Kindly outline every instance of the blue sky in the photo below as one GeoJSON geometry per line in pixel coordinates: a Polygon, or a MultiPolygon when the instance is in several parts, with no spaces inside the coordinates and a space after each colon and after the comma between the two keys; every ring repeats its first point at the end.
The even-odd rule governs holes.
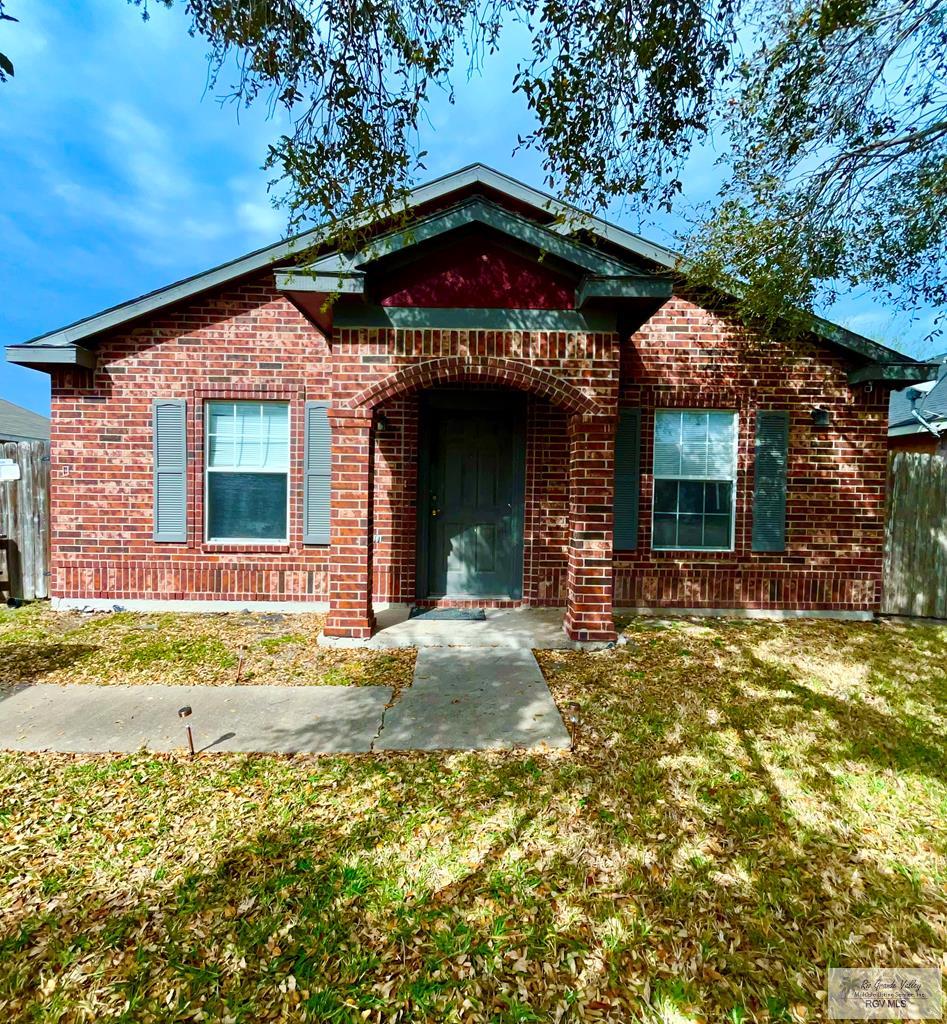
{"type": "MultiPolygon", "coordinates": [[[[0,49],[13,58],[17,76],[0,89],[0,297],[0,344],[17,343],[279,239],[285,216],[270,207],[261,165],[268,140],[280,131],[280,122],[267,121],[262,110],[239,111],[206,93],[205,46],[187,35],[183,11],[152,8],[152,20],[143,24],[139,10],[118,0],[10,0],[7,10],[21,22],[0,27],[0,49]]],[[[431,179],[474,161],[487,163],[532,184],[542,185],[538,158],[533,154],[511,155],[517,133],[529,129],[529,119],[521,100],[510,95],[513,66],[523,40],[509,34],[502,54],[486,64],[483,76],[468,82],[458,74],[456,106],[436,98],[421,138],[431,179]]],[[[929,354],[932,346],[924,339],[933,315],[925,310],[913,323],[906,314],[890,312],[869,295],[850,296],[827,314],[848,327],[915,354],[929,354]]],[[[47,414],[48,376],[4,363],[0,364],[0,396],[47,414]]],[[[711,152],[693,159],[686,176],[686,196],[694,202],[711,196],[716,179],[711,152]]],[[[668,244],[680,223],[669,217],[650,224],[619,215],[613,219],[668,244]]]]}

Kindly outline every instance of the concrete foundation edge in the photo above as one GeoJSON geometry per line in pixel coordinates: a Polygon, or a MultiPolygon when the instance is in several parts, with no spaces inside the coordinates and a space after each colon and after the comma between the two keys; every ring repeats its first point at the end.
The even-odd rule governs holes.
{"type": "Polygon", "coordinates": [[[794,609],[717,608],[689,608],[635,607],[615,607],[616,614],[656,617],[705,617],[778,620],[825,619],[847,621],[871,621],[876,617],[874,612],[854,610],[794,609]]]}
{"type": "MultiPolygon", "coordinates": [[[[50,602],[54,610],[218,613],[243,611],[323,614],[329,610],[329,601],[253,601],[178,599],[64,598],[53,597],[50,602]]],[[[672,608],[641,606],[615,607],[616,614],[656,617],[717,617],[779,620],[824,619],[847,621],[871,621],[877,616],[871,611],[813,609],[697,608],[672,608]]],[[[327,641],[338,641],[325,646],[365,646],[366,640],[345,643],[349,638],[321,638],[327,641]]],[[[592,642],[587,644],[575,643],[578,649],[597,649],[606,644],[592,642]]],[[[378,601],[375,605],[376,610],[399,606],[378,601]]]]}
{"type": "Polygon", "coordinates": [[[220,613],[225,612],[238,613],[244,611],[270,613],[323,613],[329,610],[328,601],[252,601],[165,599],[81,598],[55,598],[51,600],[53,610],[66,611],[106,611],[220,613]]]}

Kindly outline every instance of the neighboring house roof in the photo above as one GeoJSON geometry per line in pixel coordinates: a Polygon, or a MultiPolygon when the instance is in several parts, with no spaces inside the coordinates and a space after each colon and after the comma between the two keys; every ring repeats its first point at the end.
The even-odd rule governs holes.
{"type": "Polygon", "coordinates": [[[889,436],[895,436],[928,432],[912,413],[912,409],[917,411],[923,418],[935,425],[940,424],[947,428],[947,351],[929,360],[940,365],[936,379],[927,383],[892,392],[890,396],[889,409],[889,436]]]}
{"type": "MultiPolygon", "coordinates": [[[[96,335],[261,269],[290,262],[294,253],[303,253],[328,238],[328,228],[315,228],[296,237],[258,250],[243,257],[106,310],[22,344],[8,346],[6,351],[9,361],[39,368],[66,365],[95,368],[95,352],[91,349],[96,335]]],[[[559,201],[542,192],[481,164],[474,164],[412,190],[407,200],[407,209],[417,209],[478,188],[503,196],[521,209],[528,208],[541,222],[544,232],[561,237],[564,243],[580,228],[632,260],[645,261],[660,272],[677,271],[682,267],[680,254],[559,201]]],[[[835,324],[815,317],[811,321],[813,333],[866,361],[849,375],[852,384],[871,381],[905,382],[931,379],[933,368],[835,324]]],[[[329,261],[330,274],[341,269],[338,261],[329,261]]],[[[621,288],[640,287],[634,282],[623,282],[621,288]]]]}
{"type": "Polygon", "coordinates": [[[48,440],[50,435],[50,422],[49,418],[14,404],[4,399],[0,399],[0,441],[19,441],[48,440]]]}

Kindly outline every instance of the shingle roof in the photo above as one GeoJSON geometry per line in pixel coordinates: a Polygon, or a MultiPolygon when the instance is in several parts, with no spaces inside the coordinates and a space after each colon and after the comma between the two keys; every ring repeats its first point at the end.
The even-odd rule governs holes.
{"type": "Polygon", "coordinates": [[[50,432],[50,422],[49,418],[0,398],[0,441],[13,440],[48,440],[50,432]]]}
{"type": "MultiPolygon", "coordinates": [[[[941,364],[935,385],[914,403],[913,407],[927,419],[934,422],[947,421],[947,351],[937,356],[932,357],[927,361],[941,364]]],[[[889,404],[889,431],[899,428],[914,427],[918,433],[925,429],[911,413],[912,403],[908,395],[913,387],[891,392],[889,404]]],[[[900,433],[906,432],[901,428],[900,433]]]]}
{"type": "MultiPolygon", "coordinates": [[[[95,367],[95,354],[79,342],[95,343],[96,335],[253,271],[291,260],[292,256],[325,238],[327,228],[315,228],[293,239],[280,242],[210,270],[132,300],[26,342],[5,348],[8,361],[49,370],[55,364],[95,367]]],[[[597,217],[592,216],[478,162],[413,190],[406,201],[409,208],[418,208],[473,187],[482,187],[510,198],[520,206],[538,212],[550,230],[568,236],[579,228],[633,256],[642,258],[665,272],[681,269],[679,254],[597,217]]],[[[870,364],[853,370],[849,379],[854,384],[876,380],[896,382],[928,380],[931,368],[865,337],[817,317],[810,318],[814,334],[849,351],[870,364]]]]}

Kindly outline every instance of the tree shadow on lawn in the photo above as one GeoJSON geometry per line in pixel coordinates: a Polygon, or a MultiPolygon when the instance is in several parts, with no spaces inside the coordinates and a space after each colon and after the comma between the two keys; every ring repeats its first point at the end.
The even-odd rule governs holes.
{"type": "Polygon", "coordinates": [[[97,651],[98,647],[80,643],[42,642],[23,641],[12,643],[0,643],[0,699],[4,690],[17,685],[42,682],[45,677],[61,670],[70,668],[97,651]]]}
{"type": "MultiPolygon", "coordinates": [[[[798,1020],[821,1017],[828,965],[933,965],[945,945],[943,741],[880,711],[819,692],[791,670],[775,676],[748,646],[736,671],[693,643],[686,686],[643,666],[665,662],[679,638],[671,636],[650,647],[598,656],[542,655],[556,698],[582,703],[583,729],[577,756],[392,755],[382,758],[297,759],[206,757],[194,764],[162,758],[58,759],[43,771],[31,812],[39,835],[11,859],[13,904],[0,922],[0,1006],[14,1019],[78,1021],[81,999],[101,1017],[129,1021],[227,1020],[306,1019],[317,1021],[798,1020]],[[84,807],[77,834],[63,818],[84,807]]],[[[40,761],[17,757],[0,776],[5,806],[40,761]]]]}

